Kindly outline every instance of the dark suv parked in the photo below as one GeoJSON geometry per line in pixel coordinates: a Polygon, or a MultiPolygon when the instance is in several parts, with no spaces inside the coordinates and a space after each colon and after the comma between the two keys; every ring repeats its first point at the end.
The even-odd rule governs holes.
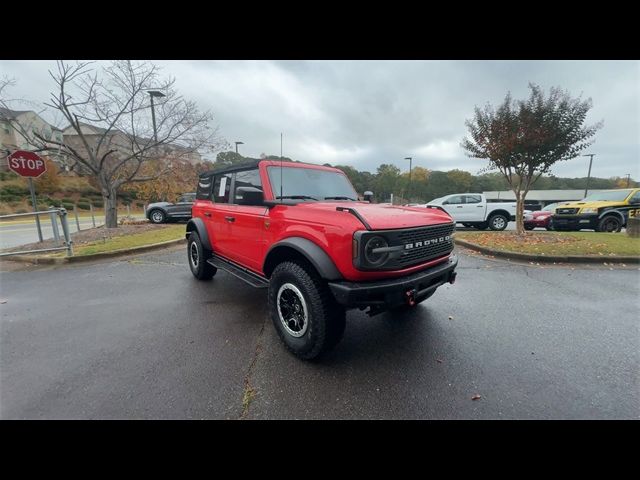
{"type": "Polygon", "coordinates": [[[173,203],[167,202],[159,202],[149,204],[146,211],[146,217],[153,223],[164,223],[171,220],[188,219],[192,216],[191,210],[196,197],[196,193],[185,193],[178,198],[177,202],[173,203]]]}

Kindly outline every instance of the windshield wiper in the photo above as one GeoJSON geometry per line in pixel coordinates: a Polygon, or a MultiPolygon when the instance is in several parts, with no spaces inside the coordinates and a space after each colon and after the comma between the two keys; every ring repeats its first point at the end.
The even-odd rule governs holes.
{"type": "Polygon", "coordinates": [[[289,195],[285,196],[277,196],[276,199],[309,199],[318,201],[318,199],[314,197],[305,195],[289,195]]]}
{"type": "Polygon", "coordinates": [[[324,197],[325,200],[347,200],[354,201],[356,200],[352,198],[347,196],[327,196],[329,197],[324,197]]]}

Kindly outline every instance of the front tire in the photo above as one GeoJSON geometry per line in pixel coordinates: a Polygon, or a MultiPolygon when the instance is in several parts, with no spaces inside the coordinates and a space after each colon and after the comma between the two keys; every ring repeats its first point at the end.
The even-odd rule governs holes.
{"type": "Polygon", "coordinates": [[[608,215],[599,220],[597,231],[600,232],[606,232],[611,233],[616,232],[620,232],[622,227],[622,223],[618,217],[613,215],[608,215]]]}
{"type": "Polygon", "coordinates": [[[293,354],[304,360],[311,360],[332,349],[342,338],[346,323],[346,310],[335,302],[326,284],[311,267],[293,262],[283,262],[274,269],[270,279],[268,295],[270,316],[278,334],[285,345],[293,354]]]}
{"type": "Polygon", "coordinates": [[[195,278],[199,280],[210,280],[217,272],[217,268],[207,262],[207,261],[212,255],[210,251],[204,247],[198,233],[194,231],[190,234],[187,246],[188,260],[190,269],[195,278]]]}
{"type": "Polygon", "coordinates": [[[165,223],[166,219],[166,215],[163,211],[158,209],[154,209],[154,210],[150,212],[149,218],[152,223],[157,224],[165,223]]]}
{"type": "Polygon", "coordinates": [[[508,219],[505,215],[499,214],[494,214],[489,220],[489,228],[494,231],[502,231],[506,228],[508,223],[508,219]]]}

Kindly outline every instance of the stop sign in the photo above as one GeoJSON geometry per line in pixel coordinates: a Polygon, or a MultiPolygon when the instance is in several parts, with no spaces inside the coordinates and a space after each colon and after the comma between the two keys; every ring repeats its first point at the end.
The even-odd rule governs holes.
{"type": "Polygon", "coordinates": [[[35,153],[27,151],[15,151],[7,157],[8,159],[8,168],[21,176],[26,177],[38,177],[46,171],[46,165],[43,159],[35,153]]]}

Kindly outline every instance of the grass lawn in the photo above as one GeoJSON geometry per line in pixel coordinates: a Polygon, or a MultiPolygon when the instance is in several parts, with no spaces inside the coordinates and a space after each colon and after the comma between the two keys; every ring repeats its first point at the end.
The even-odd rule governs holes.
{"type": "Polygon", "coordinates": [[[523,237],[519,237],[512,232],[456,232],[455,237],[484,247],[511,252],[546,255],[589,255],[606,257],[611,256],[640,256],[640,238],[631,238],[625,233],[571,232],[528,232],[523,237]]]}
{"type": "Polygon", "coordinates": [[[101,240],[80,245],[74,246],[74,256],[88,255],[125,249],[158,243],[184,238],[185,232],[185,224],[167,226],[163,228],[134,234],[115,237],[102,241],[101,240]]]}

